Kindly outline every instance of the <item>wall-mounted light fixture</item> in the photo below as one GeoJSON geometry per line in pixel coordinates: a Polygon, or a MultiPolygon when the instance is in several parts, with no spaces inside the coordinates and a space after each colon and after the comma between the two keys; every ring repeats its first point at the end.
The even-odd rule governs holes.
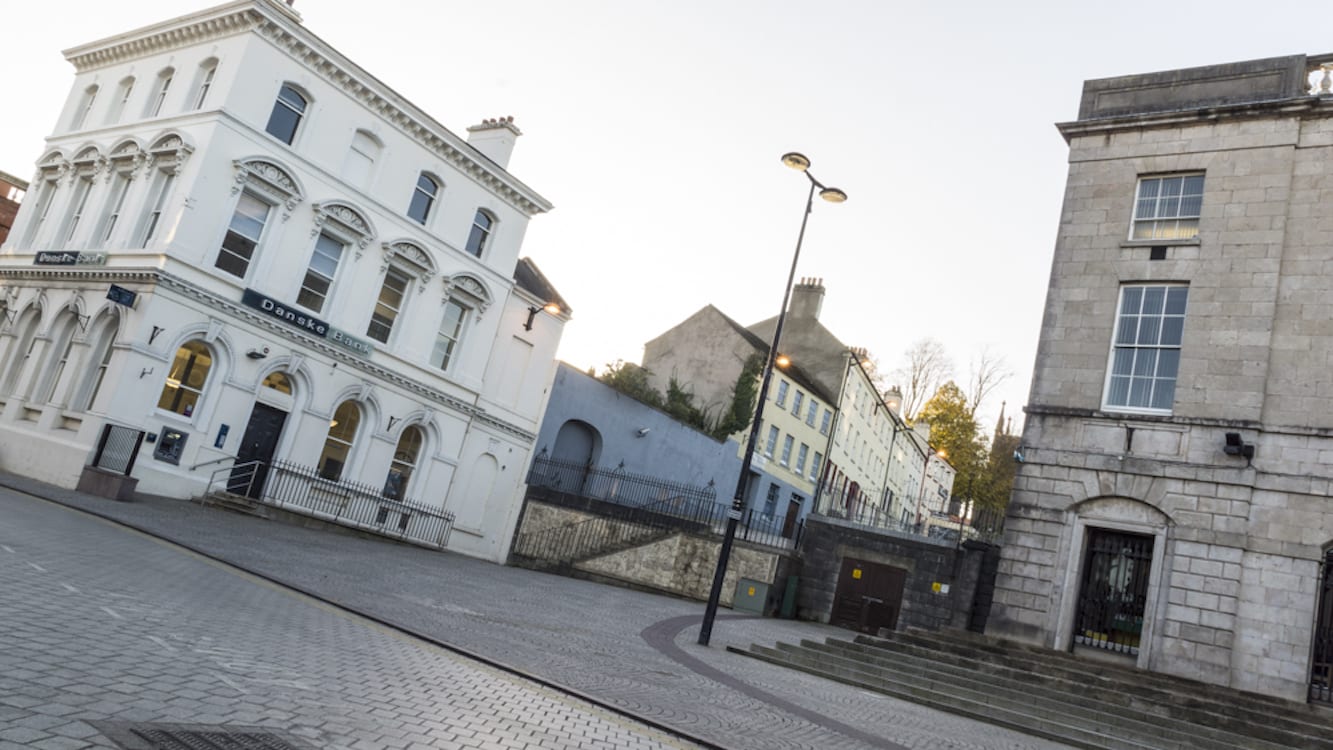
{"type": "Polygon", "coordinates": [[[393,428],[396,422],[401,421],[401,418],[391,416],[388,421],[386,431],[391,431],[393,428]]]}
{"type": "Polygon", "coordinates": [[[562,311],[560,305],[554,302],[548,302],[545,306],[540,308],[533,306],[528,307],[528,316],[524,325],[524,331],[531,331],[532,329],[535,317],[539,312],[544,311],[552,315],[557,315],[562,311]]]}
{"type": "Polygon", "coordinates": [[[1229,432],[1225,434],[1224,454],[1235,456],[1242,456],[1248,461],[1253,459],[1255,452],[1255,448],[1254,444],[1244,442],[1240,433],[1229,432]]]}
{"type": "Polygon", "coordinates": [[[246,356],[251,359],[258,360],[266,358],[269,353],[270,349],[266,346],[259,348],[252,348],[246,352],[246,356]]]}

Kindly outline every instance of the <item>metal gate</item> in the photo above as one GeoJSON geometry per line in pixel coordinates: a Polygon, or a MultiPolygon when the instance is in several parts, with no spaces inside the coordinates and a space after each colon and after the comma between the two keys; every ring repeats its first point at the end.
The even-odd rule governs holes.
{"type": "Polygon", "coordinates": [[[1073,643],[1130,655],[1138,655],[1154,544],[1154,537],[1097,529],[1089,529],[1082,579],[1074,621],[1073,643]]]}
{"type": "Polygon", "coordinates": [[[1326,555],[1323,566],[1317,615],[1311,676],[1310,701],[1333,703],[1333,548],[1326,555]]]}

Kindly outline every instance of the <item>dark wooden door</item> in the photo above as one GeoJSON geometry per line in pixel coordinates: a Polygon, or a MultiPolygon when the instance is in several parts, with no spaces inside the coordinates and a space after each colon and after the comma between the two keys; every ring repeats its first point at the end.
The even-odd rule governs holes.
{"type": "Polygon", "coordinates": [[[793,497],[789,502],[789,506],[785,515],[782,532],[782,537],[788,539],[792,539],[799,519],[802,503],[800,499],[793,497]]]}
{"type": "Polygon", "coordinates": [[[843,558],[830,619],[831,624],[875,635],[882,628],[892,631],[896,626],[901,606],[906,574],[905,570],[888,565],[863,561],[851,558],[843,558]]]}
{"type": "Polygon", "coordinates": [[[261,496],[271,460],[276,449],[287,414],[279,409],[256,402],[239,448],[237,461],[228,482],[228,491],[257,499],[261,496]],[[253,461],[261,462],[253,467],[244,465],[253,461]]]}

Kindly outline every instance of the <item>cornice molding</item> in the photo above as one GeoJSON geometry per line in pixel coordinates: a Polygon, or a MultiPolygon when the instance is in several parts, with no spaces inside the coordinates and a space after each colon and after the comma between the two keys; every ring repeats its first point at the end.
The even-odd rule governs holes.
{"type": "Polygon", "coordinates": [[[308,349],[316,351],[386,383],[391,383],[440,407],[532,445],[536,439],[535,434],[494,416],[479,407],[460,400],[438,389],[352,355],[341,349],[274,320],[234,301],[167,272],[155,269],[69,268],[13,267],[0,267],[0,280],[7,282],[14,280],[43,281],[62,280],[94,281],[113,283],[137,282],[157,285],[202,303],[203,309],[241,319],[255,327],[295,342],[308,349]]]}
{"type": "Polygon", "coordinates": [[[304,28],[294,13],[267,0],[244,0],[67,50],[63,53],[79,73],[125,61],[252,31],[330,84],[339,89],[457,169],[528,216],[552,210],[553,205],[530,188],[499,167],[462,139],[304,28]]]}

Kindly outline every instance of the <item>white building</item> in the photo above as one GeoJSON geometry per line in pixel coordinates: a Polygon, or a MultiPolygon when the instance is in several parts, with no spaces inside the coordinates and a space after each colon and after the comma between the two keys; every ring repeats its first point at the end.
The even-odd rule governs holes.
{"type": "Polygon", "coordinates": [[[132,470],[140,490],[180,497],[201,495],[213,474],[236,463],[276,460],[309,467],[329,486],[361,484],[382,495],[444,510],[456,516],[448,548],[493,560],[504,560],[566,313],[555,291],[519,252],[527,221],[552,205],[505,170],[518,130],[507,118],[471,127],[466,142],[305,29],[292,7],[270,0],[242,0],[66,50],[76,75],[67,104],[40,157],[26,202],[0,255],[0,467],[73,487],[108,423],[146,431],[150,439],[132,470]]]}

